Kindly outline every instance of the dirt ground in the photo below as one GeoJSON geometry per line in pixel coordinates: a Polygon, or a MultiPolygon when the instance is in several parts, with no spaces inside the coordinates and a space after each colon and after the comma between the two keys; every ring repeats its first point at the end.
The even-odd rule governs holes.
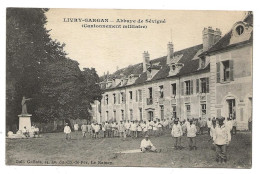
{"type": "Polygon", "coordinates": [[[124,140],[120,138],[110,138],[92,139],[89,137],[83,139],[80,132],[72,132],[72,140],[66,140],[63,133],[52,133],[42,134],[42,138],[18,139],[6,139],[6,165],[63,165],[95,166],[105,167],[114,166],[134,166],[157,167],[171,167],[176,168],[182,167],[187,168],[194,167],[198,168],[203,167],[212,168],[217,168],[221,167],[226,168],[251,168],[252,162],[252,140],[251,132],[238,132],[237,135],[232,136],[232,140],[227,150],[228,156],[228,162],[225,164],[218,164],[215,160],[215,152],[212,148],[212,142],[209,142],[209,136],[205,134],[197,136],[197,145],[198,149],[193,151],[189,151],[186,137],[182,137],[182,146],[185,147],[181,150],[177,150],[173,149],[173,140],[169,133],[159,137],[151,137],[151,140],[155,147],[162,150],[161,153],[142,153],[120,154],[116,152],[128,150],[139,149],[142,138],[128,138],[124,140]]]}

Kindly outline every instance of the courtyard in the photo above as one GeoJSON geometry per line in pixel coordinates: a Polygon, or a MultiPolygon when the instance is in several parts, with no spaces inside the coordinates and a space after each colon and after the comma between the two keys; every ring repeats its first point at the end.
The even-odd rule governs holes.
{"type": "Polygon", "coordinates": [[[120,138],[109,138],[91,139],[88,137],[83,139],[80,132],[72,132],[72,140],[66,140],[63,133],[50,133],[42,134],[42,138],[18,139],[6,139],[6,165],[61,165],[66,166],[70,165],[107,167],[112,166],[134,166],[139,167],[143,166],[148,167],[193,167],[202,167],[213,168],[217,167],[230,168],[251,168],[252,162],[252,140],[251,132],[238,132],[236,135],[232,136],[232,140],[228,148],[228,162],[225,164],[218,164],[215,160],[215,152],[212,148],[212,144],[209,140],[209,135],[206,134],[197,136],[197,150],[189,151],[188,149],[186,136],[182,138],[182,146],[185,147],[181,150],[175,150],[173,147],[173,141],[169,132],[159,137],[151,137],[151,140],[155,147],[161,149],[161,153],[117,153],[124,151],[138,149],[142,138],[128,138],[124,140],[120,138]]]}

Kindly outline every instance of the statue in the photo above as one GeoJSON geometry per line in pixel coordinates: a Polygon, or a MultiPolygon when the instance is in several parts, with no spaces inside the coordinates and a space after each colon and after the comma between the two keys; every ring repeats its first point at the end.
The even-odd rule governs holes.
{"type": "Polygon", "coordinates": [[[27,112],[27,108],[26,101],[31,100],[31,98],[26,99],[24,95],[21,103],[22,107],[22,114],[21,112],[22,116],[24,114],[29,114],[27,112]]]}

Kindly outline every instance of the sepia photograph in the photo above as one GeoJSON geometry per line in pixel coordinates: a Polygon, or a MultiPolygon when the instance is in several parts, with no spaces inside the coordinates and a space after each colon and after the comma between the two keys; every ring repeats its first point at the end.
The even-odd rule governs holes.
{"type": "Polygon", "coordinates": [[[176,10],[118,9],[56,8],[23,8],[7,7],[6,12],[6,91],[5,101],[6,105],[5,126],[5,164],[9,166],[69,166],[108,167],[144,167],[167,168],[221,168],[252,169],[253,73],[253,31],[254,11],[176,10]]]}

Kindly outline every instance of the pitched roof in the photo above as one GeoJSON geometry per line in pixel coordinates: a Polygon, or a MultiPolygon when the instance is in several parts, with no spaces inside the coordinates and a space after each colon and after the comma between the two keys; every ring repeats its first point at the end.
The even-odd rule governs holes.
{"type": "MultiPolygon", "coordinates": [[[[198,52],[202,50],[203,45],[201,44],[195,46],[178,51],[174,53],[174,56],[181,56],[180,60],[177,62],[184,64],[184,65],[180,70],[175,76],[169,76],[170,67],[167,64],[167,56],[165,56],[155,59],[151,60],[150,62],[152,66],[156,66],[157,68],[156,68],[158,72],[149,80],[147,80],[147,72],[143,72],[143,68],[142,63],[137,64],[129,66],[125,68],[118,70],[114,73],[110,75],[110,78],[118,76],[118,75],[127,77],[132,74],[139,74],[139,75],[133,84],[130,85],[135,85],[153,81],[166,78],[172,77],[176,77],[193,73],[205,72],[209,72],[209,65],[203,69],[199,69],[199,59],[193,59],[197,54],[198,52]]],[[[122,85],[118,85],[114,87],[111,87],[106,90],[113,89],[128,86],[126,82],[122,85]]]]}
{"type": "MultiPolygon", "coordinates": [[[[231,34],[232,36],[232,30],[231,30],[226,34],[214,45],[208,50],[204,52],[201,54],[200,55],[200,56],[204,55],[217,51],[225,49],[239,45],[250,42],[254,41],[253,40],[253,32],[251,32],[251,36],[250,36],[249,40],[244,41],[239,43],[234,44],[230,44],[231,34]]],[[[248,14],[250,15],[247,15],[243,21],[244,22],[250,25],[251,26],[253,26],[253,14],[248,14]]]]}

